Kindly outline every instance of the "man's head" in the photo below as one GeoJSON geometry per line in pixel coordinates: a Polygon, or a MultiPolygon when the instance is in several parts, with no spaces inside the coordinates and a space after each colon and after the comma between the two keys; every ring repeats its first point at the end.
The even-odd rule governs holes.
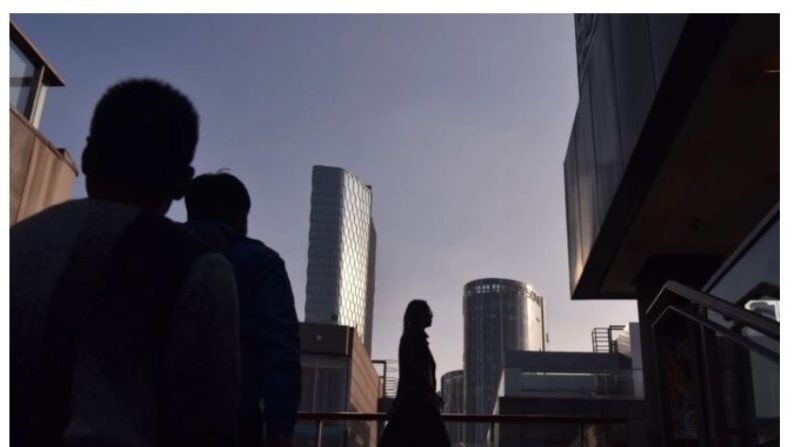
{"type": "Polygon", "coordinates": [[[181,198],[194,172],[191,165],[198,140],[198,115],[191,102],[187,97],[166,83],[150,79],[130,79],[111,86],[96,105],[85,150],[82,156],[82,169],[86,177],[86,186],[89,197],[127,203],[165,214],[172,200],[181,198]]]}
{"type": "Polygon", "coordinates": [[[247,219],[251,204],[250,196],[244,184],[237,178],[230,174],[221,172],[213,174],[204,174],[196,177],[189,184],[185,197],[187,212],[189,221],[202,220],[219,221],[231,227],[235,233],[245,236],[247,232],[247,219]]]}

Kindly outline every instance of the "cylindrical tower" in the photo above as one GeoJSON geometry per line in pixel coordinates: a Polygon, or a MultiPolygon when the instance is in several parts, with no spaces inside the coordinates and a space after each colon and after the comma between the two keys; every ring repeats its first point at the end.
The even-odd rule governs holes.
{"type": "MultiPolygon", "coordinates": [[[[464,369],[465,409],[468,414],[490,414],[494,411],[505,352],[515,350],[543,351],[545,347],[545,336],[543,298],[526,283],[509,279],[485,278],[467,283],[464,288],[464,369]]],[[[481,424],[467,424],[467,446],[485,445],[487,427],[481,424]]]]}

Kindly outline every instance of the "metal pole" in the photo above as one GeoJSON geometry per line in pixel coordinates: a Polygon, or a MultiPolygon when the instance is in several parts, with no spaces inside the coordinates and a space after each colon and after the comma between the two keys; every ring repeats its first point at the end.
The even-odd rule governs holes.
{"type": "Polygon", "coordinates": [[[319,418],[317,421],[316,429],[315,446],[316,447],[322,447],[322,436],[323,420],[319,418]]]}

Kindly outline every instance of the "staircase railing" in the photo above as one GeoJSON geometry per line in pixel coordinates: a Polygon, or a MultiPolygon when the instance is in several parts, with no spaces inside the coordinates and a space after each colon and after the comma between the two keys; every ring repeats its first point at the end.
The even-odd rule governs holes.
{"type": "MultiPolygon", "coordinates": [[[[753,395],[753,387],[748,385],[751,381],[751,363],[749,359],[752,353],[779,365],[780,355],[775,346],[780,340],[780,324],[776,321],[744,308],[743,304],[764,296],[778,299],[778,287],[768,284],[759,284],[736,304],[673,281],[667,281],[646,311],[647,317],[651,324],[657,362],[662,371],[664,362],[661,350],[667,349],[661,343],[672,338],[691,342],[696,374],[696,389],[699,396],[699,429],[701,445],[715,446],[732,445],[728,438],[733,437],[742,445],[764,445],[772,439],[775,443],[778,436],[777,429],[770,433],[755,429],[750,422],[738,422],[734,428],[727,425],[727,411],[746,412],[755,403],[746,396],[753,395]],[[766,346],[760,343],[760,334],[774,341],[766,346]],[[731,357],[719,358],[722,352],[731,352],[731,357]],[[727,341],[733,342],[731,350],[726,349],[727,341]],[[737,351],[738,347],[744,348],[746,352],[737,351]],[[676,325],[677,321],[686,323],[676,325]]],[[[670,401],[662,400],[663,427],[667,438],[673,430],[671,413],[666,413],[670,408],[670,401]]],[[[680,387],[680,383],[661,382],[660,392],[662,396],[668,389],[680,387]]],[[[667,359],[670,363],[671,351],[668,347],[667,359]]],[[[740,416],[733,419],[745,421],[747,417],[740,416]]],[[[778,425],[776,417],[774,425],[778,425]]]]}

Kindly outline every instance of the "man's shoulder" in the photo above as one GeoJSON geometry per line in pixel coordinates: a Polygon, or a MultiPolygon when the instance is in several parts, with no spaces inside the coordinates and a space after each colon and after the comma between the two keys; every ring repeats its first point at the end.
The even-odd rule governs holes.
{"type": "Polygon", "coordinates": [[[262,263],[268,263],[281,260],[280,254],[265,244],[261,241],[256,239],[245,237],[241,237],[236,240],[231,249],[235,253],[239,254],[248,259],[262,263]]]}
{"type": "Polygon", "coordinates": [[[162,240],[161,242],[165,244],[179,245],[194,250],[203,251],[209,251],[194,236],[184,225],[175,222],[163,216],[148,213],[142,215],[140,221],[146,226],[157,231],[162,240]]]}
{"type": "Polygon", "coordinates": [[[10,238],[12,253],[32,253],[51,250],[57,248],[63,250],[71,247],[80,234],[90,235],[89,240],[91,247],[101,245],[105,242],[114,240],[140,213],[140,209],[122,205],[88,199],[77,199],[55,205],[20,221],[10,228],[10,238]]]}
{"type": "Polygon", "coordinates": [[[92,206],[91,202],[86,199],[79,200],[71,200],[55,205],[51,206],[12,225],[10,230],[11,236],[23,234],[30,231],[39,231],[40,229],[50,227],[55,228],[65,226],[73,226],[77,223],[85,218],[92,206]]]}
{"type": "Polygon", "coordinates": [[[212,250],[203,245],[183,226],[163,216],[152,213],[142,212],[128,227],[120,239],[117,249],[136,258],[149,259],[148,264],[154,267],[171,270],[180,266],[189,268],[198,258],[212,250]]]}

